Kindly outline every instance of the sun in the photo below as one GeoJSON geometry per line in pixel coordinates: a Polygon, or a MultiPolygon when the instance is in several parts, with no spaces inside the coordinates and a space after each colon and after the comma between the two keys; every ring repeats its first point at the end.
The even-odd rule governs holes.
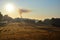
{"type": "Polygon", "coordinates": [[[5,10],[8,12],[10,12],[14,11],[15,7],[13,4],[6,4],[5,6],[5,10]]]}

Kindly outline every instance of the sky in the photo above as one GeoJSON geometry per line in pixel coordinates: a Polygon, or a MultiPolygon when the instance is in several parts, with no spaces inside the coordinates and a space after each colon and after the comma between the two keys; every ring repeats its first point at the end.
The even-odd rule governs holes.
{"type": "Polygon", "coordinates": [[[27,9],[32,11],[28,13],[23,13],[22,17],[23,15],[23,18],[28,18],[35,19],[44,20],[45,19],[54,17],[55,18],[60,18],[60,0],[0,0],[0,11],[1,11],[3,15],[7,15],[6,14],[10,16],[10,17],[17,18],[15,17],[20,17],[20,14],[16,11],[9,13],[7,13],[4,9],[6,4],[10,3],[15,4],[13,5],[17,8],[27,9]]]}

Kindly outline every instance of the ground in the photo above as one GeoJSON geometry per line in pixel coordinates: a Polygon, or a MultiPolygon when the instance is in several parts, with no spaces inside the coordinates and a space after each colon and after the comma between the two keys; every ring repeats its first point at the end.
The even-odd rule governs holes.
{"type": "Polygon", "coordinates": [[[0,40],[60,40],[60,28],[52,27],[40,26],[31,25],[27,25],[20,23],[8,23],[6,26],[2,27],[0,27],[0,40]]]}

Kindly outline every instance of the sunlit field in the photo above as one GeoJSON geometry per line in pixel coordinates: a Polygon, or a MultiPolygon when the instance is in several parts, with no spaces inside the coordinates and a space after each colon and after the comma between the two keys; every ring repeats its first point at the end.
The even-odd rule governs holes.
{"type": "Polygon", "coordinates": [[[59,40],[60,38],[60,30],[59,32],[60,29],[58,28],[52,27],[48,27],[44,26],[40,27],[39,28],[34,25],[30,25],[19,23],[10,23],[5,26],[3,27],[0,27],[0,40],[59,40]]]}

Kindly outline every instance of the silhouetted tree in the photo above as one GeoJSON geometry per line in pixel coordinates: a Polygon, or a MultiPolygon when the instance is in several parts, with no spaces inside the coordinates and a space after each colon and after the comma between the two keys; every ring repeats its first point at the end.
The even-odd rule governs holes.
{"type": "Polygon", "coordinates": [[[49,19],[45,19],[44,22],[45,25],[50,25],[51,24],[51,20],[49,19]]]}
{"type": "Polygon", "coordinates": [[[39,26],[43,25],[42,19],[41,21],[40,19],[37,23],[37,25],[41,25],[39,26]]]}
{"type": "Polygon", "coordinates": [[[12,18],[7,15],[4,15],[3,18],[4,21],[8,21],[8,22],[12,21],[12,18]]]}
{"type": "Polygon", "coordinates": [[[60,18],[52,18],[51,21],[51,23],[53,26],[60,27],[60,18]]]}
{"type": "Polygon", "coordinates": [[[21,19],[20,18],[17,18],[13,19],[13,22],[21,22],[21,19]]]}
{"type": "Polygon", "coordinates": [[[0,21],[2,21],[3,17],[3,16],[0,11],[0,21]]]}

